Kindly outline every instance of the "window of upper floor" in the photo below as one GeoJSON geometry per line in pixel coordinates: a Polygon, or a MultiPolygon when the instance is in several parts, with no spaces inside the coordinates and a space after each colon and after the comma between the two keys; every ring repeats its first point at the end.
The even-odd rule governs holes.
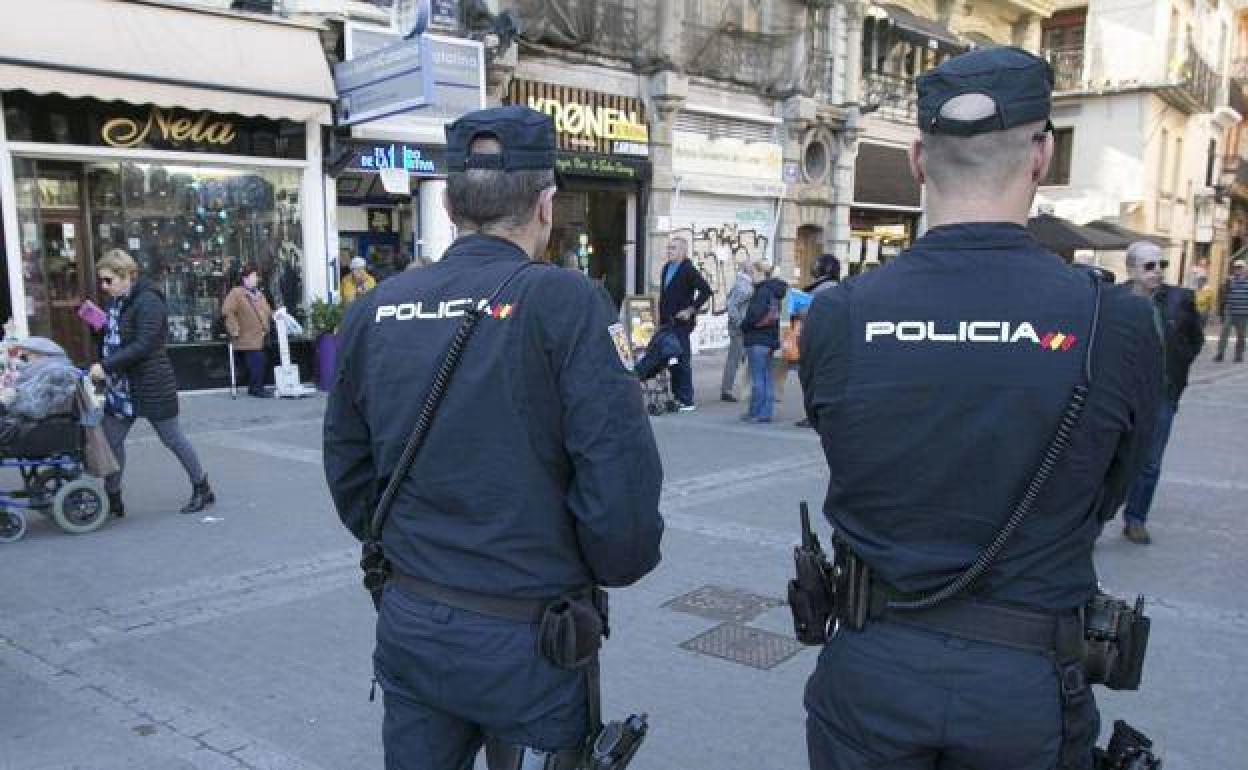
{"type": "Polygon", "coordinates": [[[1087,7],[1060,11],[1042,22],[1042,48],[1046,51],[1082,51],[1085,46],[1087,7]]]}
{"type": "Polygon", "coordinates": [[[1054,146],[1054,153],[1048,173],[1041,184],[1047,186],[1069,185],[1071,180],[1071,172],[1073,157],[1073,148],[1074,128],[1057,128],[1053,130],[1054,146]]]}

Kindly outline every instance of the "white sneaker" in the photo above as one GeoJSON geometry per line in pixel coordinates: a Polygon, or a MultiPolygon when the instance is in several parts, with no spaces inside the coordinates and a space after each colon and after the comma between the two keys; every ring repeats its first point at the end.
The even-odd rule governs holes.
{"type": "Polygon", "coordinates": [[[681,403],[679,406],[678,411],[683,413],[687,413],[696,411],[696,405],[692,404],[687,404],[681,403]]]}

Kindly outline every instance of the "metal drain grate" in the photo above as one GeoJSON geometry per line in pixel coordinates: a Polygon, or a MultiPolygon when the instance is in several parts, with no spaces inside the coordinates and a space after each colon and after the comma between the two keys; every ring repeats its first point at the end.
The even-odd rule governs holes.
{"type": "Polygon", "coordinates": [[[676,611],[723,622],[747,623],[771,608],[782,606],[786,603],[778,599],[757,595],[741,590],[707,585],[666,602],[663,607],[676,611]]]}
{"type": "Polygon", "coordinates": [[[793,657],[803,648],[796,640],[781,635],[735,623],[726,622],[680,645],[684,649],[720,658],[762,670],[768,670],[793,657]]]}

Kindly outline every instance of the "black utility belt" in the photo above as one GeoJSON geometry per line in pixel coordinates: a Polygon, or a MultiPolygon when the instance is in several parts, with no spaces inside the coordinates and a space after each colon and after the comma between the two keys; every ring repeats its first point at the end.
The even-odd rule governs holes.
{"type": "Polygon", "coordinates": [[[538,652],[554,665],[566,669],[584,668],[596,655],[604,637],[609,636],[608,594],[598,587],[589,587],[552,599],[526,599],[492,596],[446,586],[392,570],[388,578],[396,588],[412,595],[458,609],[512,622],[538,625],[537,642],[538,652]]]}
{"type": "Polygon", "coordinates": [[[1052,655],[1061,660],[1081,662],[1088,682],[1104,684],[1111,689],[1138,690],[1149,636],[1150,619],[1144,615],[1142,597],[1134,605],[1100,592],[1080,610],[1063,613],[1039,612],[962,596],[920,608],[906,608],[908,597],[874,577],[872,571],[844,542],[835,542],[835,559],[829,563],[816,538],[805,532],[802,545],[795,549],[796,578],[789,583],[788,596],[797,638],[805,644],[825,644],[832,631],[860,631],[871,621],[887,621],[966,639],[1052,655]]]}

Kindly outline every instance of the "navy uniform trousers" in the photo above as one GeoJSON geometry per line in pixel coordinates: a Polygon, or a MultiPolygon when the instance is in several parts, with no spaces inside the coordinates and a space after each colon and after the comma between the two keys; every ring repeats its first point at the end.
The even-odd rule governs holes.
{"type": "Polygon", "coordinates": [[[536,626],[491,618],[416,597],[393,584],[386,587],[377,625],[377,644],[374,656],[375,674],[384,694],[385,712],[383,731],[386,770],[470,770],[486,736],[550,752],[583,746],[588,727],[588,691],[584,673],[558,669],[536,652],[536,626]]]}
{"type": "MultiPolygon", "coordinates": [[[[1053,770],[1058,767],[1064,725],[1055,663],[1048,655],[968,640],[884,621],[874,621],[861,632],[841,631],[825,645],[805,692],[808,749],[811,770],[1053,770]]],[[[1099,717],[1090,690],[1077,716],[1080,762],[1068,770],[1091,770],[1094,744],[1099,730],[1099,717]]]]}

